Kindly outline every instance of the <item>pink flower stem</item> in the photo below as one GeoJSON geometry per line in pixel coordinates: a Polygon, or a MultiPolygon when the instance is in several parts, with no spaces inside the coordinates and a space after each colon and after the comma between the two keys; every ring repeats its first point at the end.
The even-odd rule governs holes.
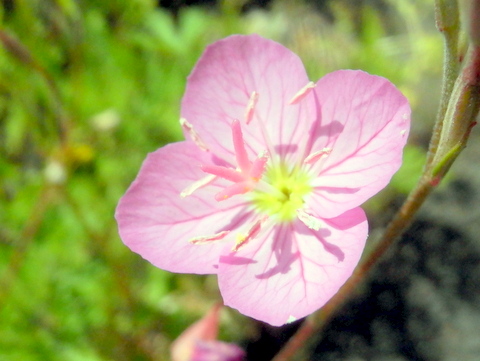
{"type": "MultiPolygon", "coordinates": [[[[433,189],[438,185],[466,144],[480,108],[480,45],[472,42],[463,62],[463,66],[455,82],[451,85],[444,86],[443,91],[448,93],[444,112],[441,103],[439,113],[440,118],[435,127],[429,150],[431,154],[428,158],[421,178],[406,200],[387,227],[381,238],[348,280],[334,297],[321,309],[307,318],[296,333],[271,361],[287,361],[300,354],[300,350],[304,349],[312,335],[320,333],[336,313],[353,295],[358,285],[365,280],[368,273],[394,243],[412,223],[414,216],[433,189]]],[[[442,10],[444,15],[447,13],[444,1],[436,1],[437,11],[442,10]]],[[[452,76],[451,71],[445,71],[444,76],[448,77],[452,76]]]]}

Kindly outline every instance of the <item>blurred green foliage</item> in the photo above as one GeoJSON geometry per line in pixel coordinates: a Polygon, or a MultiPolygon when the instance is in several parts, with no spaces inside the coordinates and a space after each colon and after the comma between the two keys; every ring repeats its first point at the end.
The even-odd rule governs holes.
{"type": "MultiPolygon", "coordinates": [[[[340,68],[357,68],[388,77],[403,90],[417,110],[411,148],[419,146],[433,121],[437,96],[428,90],[437,85],[441,67],[441,42],[433,27],[433,9],[430,1],[390,0],[382,11],[365,5],[359,8],[346,1],[333,1],[328,18],[314,11],[302,2],[277,0],[270,11],[256,11],[240,16],[240,2],[223,1],[218,9],[184,8],[176,20],[149,0],[18,0],[0,8],[0,141],[0,360],[42,361],[47,360],[168,360],[168,344],[188,325],[203,314],[219,298],[215,278],[172,274],[156,269],[125,248],[118,237],[113,215],[116,204],[136,174],[146,154],[165,144],[183,138],[178,123],[180,101],[188,74],[206,45],[229,34],[256,32],[284,43],[303,58],[313,81],[324,73],[340,68]]],[[[408,151],[408,164],[394,182],[394,191],[407,192],[419,174],[421,163],[414,161],[423,155],[420,147],[408,151]]],[[[238,342],[253,335],[248,322],[232,311],[224,315],[224,337],[238,342]]],[[[381,205],[389,200],[380,197],[376,202],[381,205]]]]}

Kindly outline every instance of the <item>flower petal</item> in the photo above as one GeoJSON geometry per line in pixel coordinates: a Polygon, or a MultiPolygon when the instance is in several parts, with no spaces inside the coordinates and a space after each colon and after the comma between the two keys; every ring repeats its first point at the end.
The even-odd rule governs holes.
{"type": "Polygon", "coordinates": [[[221,256],[218,275],[220,289],[226,305],[237,309],[244,314],[276,326],[282,325],[292,320],[301,318],[320,308],[332,297],[351,275],[359,260],[364,247],[368,229],[367,221],[363,209],[355,208],[333,219],[326,220],[323,228],[317,231],[308,228],[300,221],[275,227],[261,239],[254,239],[236,253],[230,253],[226,247],[225,253],[221,256]]]}
{"type": "Polygon", "coordinates": [[[120,236],[126,245],[159,268],[174,272],[207,274],[216,273],[219,256],[226,242],[234,242],[229,234],[220,241],[204,242],[208,244],[197,245],[191,244],[189,240],[203,236],[213,236],[222,231],[231,230],[243,223],[248,216],[241,198],[235,198],[218,203],[214,198],[226,181],[219,179],[214,181],[207,187],[196,190],[192,195],[182,198],[179,194],[187,187],[204,176],[199,164],[211,164],[210,153],[199,151],[193,142],[186,141],[168,145],[148,155],[137,177],[119,203],[115,215],[118,223],[120,236]]]}
{"type": "Polygon", "coordinates": [[[245,360],[245,352],[238,346],[232,343],[228,343],[219,341],[198,341],[191,359],[188,361],[241,361],[245,360]]]}
{"type": "Polygon", "coordinates": [[[302,63],[298,56],[283,46],[273,41],[265,39],[257,35],[234,35],[219,41],[209,46],[196,65],[188,79],[185,94],[182,101],[182,118],[186,118],[213,152],[222,159],[234,164],[234,154],[231,136],[231,124],[235,119],[244,121],[246,110],[251,122],[242,128],[247,149],[251,159],[266,149],[282,156],[296,154],[300,144],[306,140],[305,135],[309,130],[316,114],[313,93],[307,96],[296,104],[292,105],[287,104],[293,96],[309,82],[302,63]],[[251,99],[253,92],[259,93],[253,104],[251,99]]]}
{"type": "Polygon", "coordinates": [[[317,96],[321,114],[321,125],[314,136],[315,142],[312,148],[312,152],[326,148],[332,151],[323,161],[322,167],[314,184],[316,192],[308,204],[320,216],[330,218],[338,215],[361,204],[388,184],[392,176],[401,165],[403,148],[406,142],[410,126],[410,110],[407,99],[387,79],[360,71],[344,70],[331,73],[320,79],[314,91],[317,96]]]}

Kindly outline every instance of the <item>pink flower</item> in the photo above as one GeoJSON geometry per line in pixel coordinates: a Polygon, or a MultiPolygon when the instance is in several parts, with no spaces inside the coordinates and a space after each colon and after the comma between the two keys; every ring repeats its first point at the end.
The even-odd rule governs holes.
{"type": "Polygon", "coordinates": [[[186,329],[171,345],[171,357],[172,361],[240,361],[244,360],[245,352],[238,346],[234,344],[218,341],[217,338],[219,323],[219,314],[221,305],[217,304],[201,319],[186,329]]]}
{"type": "Polygon", "coordinates": [[[280,325],[307,315],[323,306],[351,275],[361,256],[368,232],[367,219],[359,205],[384,187],[401,164],[402,152],[409,131],[410,111],[406,98],[386,79],[360,71],[344,70],[328,74],[315,83],[309,81],[300,59],[282,45],[255,35],[235,35],[219,41],[208,47],[189,77],[182,104],[181,121],[187,140],[162,147],[147,157],[137,178],[120,201],[116,213],[120,235],[125,244],[157,267],[173,272],[207,274],[216,274],[225,304],[247,315],[274,325],[280,325]]]}

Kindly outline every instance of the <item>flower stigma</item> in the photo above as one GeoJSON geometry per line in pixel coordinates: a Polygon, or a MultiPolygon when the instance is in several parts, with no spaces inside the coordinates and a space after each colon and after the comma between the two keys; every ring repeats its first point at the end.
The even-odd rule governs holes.
{"type": "Polygon", "coordinates": [[[262,179],[262,183],[267,183],[269,187],[258,187],[251,192],[251,200],[254,207],[259,212],[264,213],[280,222],[289,222],[298,217],[297,210],[303,208],[305,201],[305,197],[311,193],[313,189],[310,184],[311,176],[303,169],[297,166],[290,170],[286,164],[275,164],[268,167],[262,179]]]}

